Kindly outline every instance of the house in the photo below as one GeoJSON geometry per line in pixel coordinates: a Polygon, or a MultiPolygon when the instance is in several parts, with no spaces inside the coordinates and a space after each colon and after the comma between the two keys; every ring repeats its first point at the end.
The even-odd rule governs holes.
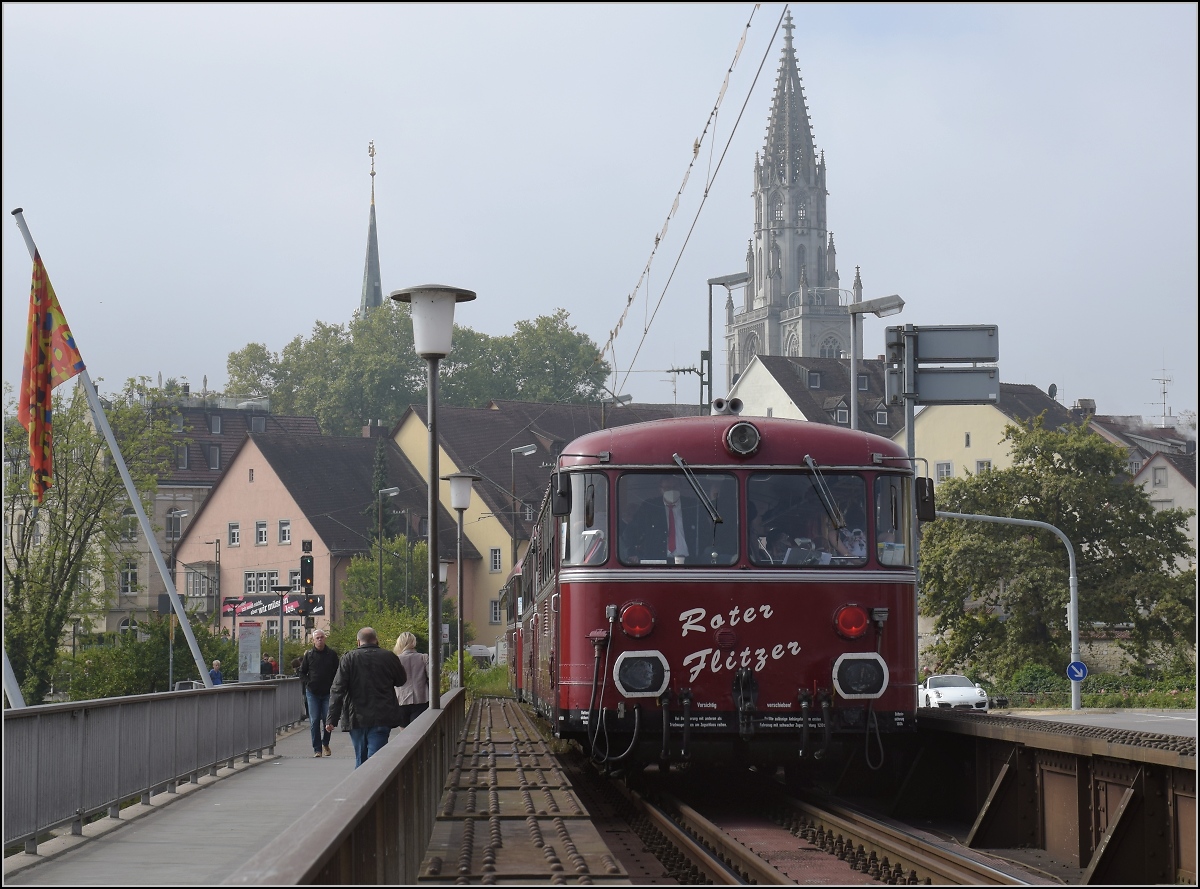
{"type": "MultiPolygon", "coordinates": [[[[180,394],[148,405],[151,410],[165,413],[172,427],[173,457],[171,469],[157,480],[157,490],[150,520],[155,529],[159,549],[171,569],[171,552],[204,503],[248,433],[272,433],[293,436],[312,436],[321,433],[316,418],[273,415],[267,398],[190,393],[185,383],[180,394]]],[[[98,629],[109,631],[127,630],[159,609],[159,599],[167,590],[139,526],[133,507],[126,509],[123,554],[119,561],[117,592],[98,629]]],[[[215,620],[217,599],[199,590],[191,605],[215,620]]],[[[212,563],[214,553],[210,548],[207,559],[200,558],[195,561],[212,563]]]]}
{"type": "MultiPolygon", "coordinates": [[[[1157,453],[1184,454],[1194,454],[1196,441],[1187,439],[1175,427],[1158,427],[1146,425],[1140,416],[1101,415],[1092,417],[1089,428],[1106,439],[1127,450],[1130,477],[1137,475],[1151,456],[1157,453]]],[[[1080,404],[1095,410],[1094,402],[1082,399],[1080,404]]]]}
{"type": "MultiPolygon", "coordinates": [[[[1058,428],[1082,422],[1087,417],[1084,413],[1067,409],[1037,387],[1029,384],[1008,384],[1001,382],[998,402],[991,404],[965,405],[929,405],[921,408],[914,418],[914,453],[919,463],[924,462],[935,483],[948,478],[974,475],[994,469],[1009,468],[1012,464],[1011,453],[1003,437],[1006,426],[1019,424],[1044,414],[1047,428],[1058,428]]],[[[892,439],[903,443],[907,432],[902,428],[892,439]]]]}
{"type": "MultiPolygon", "coordinates": [[[[754,357],[729,391],[728,399],[739,398],[743,403],[741,414],[748,416],[784,417],[850,427],[850,372],[848,359],[836,358],[771,356],[759,354],[754,357]]],[[[902,407],[888,405],[885,398],[885,364],[881,358],[857,361],[858,429],[889,438],[903,428],[904,412],[902,407]]]]}
{"type": "MultiPolygon", "coordinates": [[[[1187,533],[1194,551],[1197,542],[1196,489],[1196,474],[1197,462],[1195,442],[1188,442],[1191,446],[1189,453],[1169,453],[1160,451],[1149,456],[1133,478],[1133,483],[1142,485],[1157,511],[1175,508],[1193,510],[1187,522],[1187,533]]],[[[1180,570],[1196,567],[1195,555],[1189,559],[1180,558],[1177,563],[1180,570]]]]}
{"type": "MultiPolygon", "coordinates": [[[[310,541],[314,567],[314,592],[318,601],[315,623],[324,627],[343,616],[345,578],[352,557],[369,554],[377,525],[378,493],[374,479],[374,463],[379,437],[338,437],[251,432],[229,458],[228,467],[188,525],[175,549],[176,585],[189,604],[209,594],[208,577],[222,599],[222,628],[232,629],[234,619],[262,618],[266,634],[278,633],[280,600],[271,587],[286,585],[298,593],[303,542],[310,541]]],[[[408,527],[417,532],[428,508],[425,481],[393,442],[384,441],[387,485],[400,490],[387,504],[393,515],[403,513],[408,527]]],[[[439,557],[453,561],[457,556],[455,536],[447,534],[440,539],[439,557]]],[[[286,618],[285,632],[294,639],[304,636],[304,620],[297,615],[286,618]]],[[[456,519],[444,508],[439,511],[439,529],[454,529],[456,519]]],[[[478,561],[479,553],[465,541],[462,558],[478,561]]],[[[447,594],[457,592],[451,577],[447,594]]],[[[295,613],[289,600],[284,613],[295,613]]]]}
{"type": "MultiPolygon", "coordinates": [[[[464,471],[477,475],[470,507],[464,511],[464,536],[482,556],[480,560],[464,564],[464,592],[463,619],[475,626],[477,643],[491,645],[503,632],[500,592],[513,567],[523,553],[557,457],[564,446],[578,436],[602,428],[699,412],[699,406],[626,404],[615,407],[597,404],[552,404],[494,400],[485,408],[438,406],[439,476],[464,471]]],[[[425,480],[429,470],[427,408],[413,405],[405,413],[391,432],[391,438],[425,480]]],[[[441,525],[439,541],[456,535],[456,525],[441,525]]],[[[449,484],[440,485],[442,506],[449,507],[449,484]]]]}

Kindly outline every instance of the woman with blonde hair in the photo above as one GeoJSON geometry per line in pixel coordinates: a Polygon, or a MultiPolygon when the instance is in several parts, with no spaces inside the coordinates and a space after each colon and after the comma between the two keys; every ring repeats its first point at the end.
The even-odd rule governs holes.
{"type": "Polygon", "coordinates": [[[416,651],[417,639],[412,632],[403,632],[398,636],[393,650],[403,665],[407,678],[404,685],[396,687],[395,693],[401,710],[401,727],[407,727],[417,716],[428,708],[428,656],[416,651]]]}

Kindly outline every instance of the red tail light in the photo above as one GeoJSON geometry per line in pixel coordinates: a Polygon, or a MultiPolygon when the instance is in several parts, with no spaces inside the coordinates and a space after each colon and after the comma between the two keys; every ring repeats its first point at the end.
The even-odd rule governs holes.
{"type": "Polygon", "coordinates": [[[649,606],[639,602],[633,602],[622,607],[620,621],[623,632],[633,638],[643,638],[650,633],[654,625],[654,616],[649,606]]]}
{"type": "Polygon", "coordinates": [[[868,630],[870,623],[869,613],[863,607],[856,605],[845,605],[838,609],[835,615],[835,626],[838,633],[848,639],[857,639],[862,637],[868,630]]]}

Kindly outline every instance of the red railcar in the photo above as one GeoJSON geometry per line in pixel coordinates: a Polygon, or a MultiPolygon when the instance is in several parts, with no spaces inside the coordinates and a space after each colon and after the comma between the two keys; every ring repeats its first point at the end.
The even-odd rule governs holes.
{"type": "Polygon", "coordinates": [[[637,424],[585,435],[563,448],[514,591],[510,651],[521,693],[561,738],[576,739],[597,761],[638,763],[695,760],[785,765],[826,753],[841,740],[858,738],[879,756],[885,735],[914,729],[916,646],[914,472],[905,451],[890,440],[833,426],[782,419],[716,415],[637,424]]]}

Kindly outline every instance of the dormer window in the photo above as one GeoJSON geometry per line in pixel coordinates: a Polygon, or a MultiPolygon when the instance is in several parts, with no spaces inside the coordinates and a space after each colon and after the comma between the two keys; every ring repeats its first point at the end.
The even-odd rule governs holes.
{"type": "Polygon", "coordinates": [[[250,421],[250,427],[252,432],[257,433],[264,433],[266,417],[264,416],[251,416],[250,421]]]}
{"type": "Polygon", "coordinates": [[[849,411],[845,408],[838,408],[836,412],[836,422],[839,424],[845,424],[849,422],[849,411]]]}
{"type": "Polygon", "coordinates": [[[809,385],[810,389],[819,389],[821,386],[821,374],[818,372],[810,372],[808,376],[809,385]]]}
{"type": "Polygon", "coordinates": [[[869,389],[868,375],[864,374],[859,374],[857,387],[859,391],[868,391],[869,389]]]}
{"type": "Polygon", "coordinates": [[[184,427],[182,414],[174,414],[171,419],[173,431],[178,432],[182,432],[184,427]]]}
{"type": "Polygon", "coordinates": [[[888,416],[886,410],[876,410],[875,420],[877,425],[882,426],[886,426],[888,423],[888,416]]]}
{"type": "Polygon", "coordinates": [[[214,414],[209,417],[211,434],[221,434],[221,416],[217,414],[214,414]]]}

